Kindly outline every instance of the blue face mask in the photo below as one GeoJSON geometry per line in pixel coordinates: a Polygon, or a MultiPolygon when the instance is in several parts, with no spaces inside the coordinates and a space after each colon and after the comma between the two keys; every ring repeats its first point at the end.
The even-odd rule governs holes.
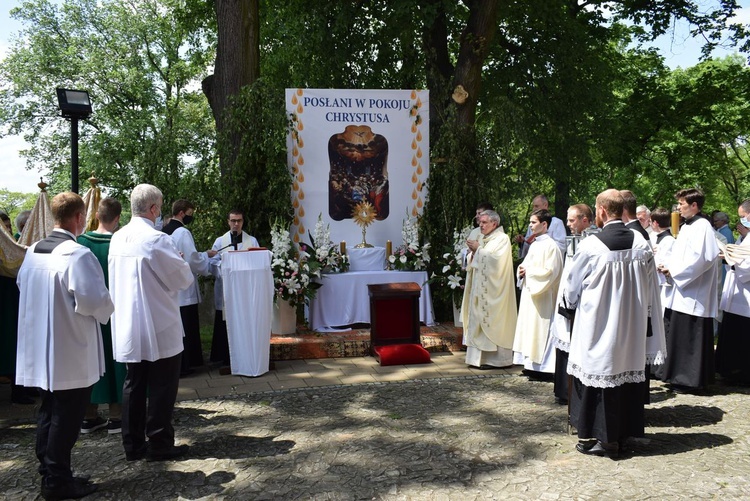
{"type": "Polygon", "coordinates": [[[750,228],[750,222],[746,217],[742,217],[741,219],[740,217],[740,222],[744,227],[749,228],[750,228]]]}
{"type": "Polygon", "coordinates": [[[162,229],[163,225],[163,220],[161,215],[160,215],[156,218],[155,223],[155,229],[160,230],[162,229]]]}

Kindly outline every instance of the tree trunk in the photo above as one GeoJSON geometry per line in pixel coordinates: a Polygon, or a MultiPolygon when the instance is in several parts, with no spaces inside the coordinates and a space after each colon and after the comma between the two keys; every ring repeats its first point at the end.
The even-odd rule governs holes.
{"type": "MultiPolygon", "coordinates": [[[[231,98],[237,95],[244,86],[252,84],[259,76],[260,71],[259,58],[259,0],[215,0],[214,4],[217,21],[217,46],[214,73],[203,80],[202,89],[208,100],[216,123],[217,134],[222,134],[225,130],[225,120],[231,98]]],[[[220,168],[223,179],[230,173],[242,136],[235,131],[230,138],[229,151],[220,152],[220,168]]]]}
{"type": "Polygon", "coordinates": [[[454,77],[454,89],[460,84],[468,95],[464,103],[458,105],[458,124],[464,126],[473,126],[475,122],[476,109],[481,88],[482,67],[497,29],[497,22],[498,2],[494,0],[475,0],[469,3],[470,13],[467,25],[461,36],[459,54],[454,77]]]}

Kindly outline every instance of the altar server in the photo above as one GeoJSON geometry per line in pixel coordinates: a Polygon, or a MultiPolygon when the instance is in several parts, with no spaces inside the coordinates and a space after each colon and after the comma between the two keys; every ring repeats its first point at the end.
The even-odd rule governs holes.
{"type": "Polygon", "coordinates": [[[664,355],[664,331],[657,330],[652,337],[647,337],[647,322],[652,298],[658,304],[652,251],[650,245],[641,235],[626,228],[621,219],[623,198],[617,190],[608,190],[597,196],[596,207],[597,225],[603,228],[601,232],[581,241],[565,282],[563,294],[564,302],[575,313],[567,371],[574,376],[570,407],[570,422],[578,431],[579,442],[575,449],[585,454],[616,456],[621,443],[628,437],[644,435],[644,394],[641,383],[646,380],[645,363],[662,363],[664,355]]]}
{"type": "Polygon", "coordinates": [[[101,266],[92,252],[75,241],[86,228],[86,211],[84,203],[79,195],[65,191],[52,198],[51,209],[55,223],[54,229],[48,237],[32,245],[27,252],[18,274],[17,283],[20,290],[16,379],[18,385],[41,388],[42,401],[37,420],[36,455],[40,462],[39,471],[42,476],[41,493],[44,498],[79,498],[94,492],[98,487],[83,477],[73,477],[71,469],[71,451],[77,439],[93,384],[97,382],[105,370],[100,324],[107,322],[113,311],[113,305],[106,287],[101,266]]]}
{"type": "Polygon", "coordinates": [[[713,319],[718,315],[718,298],[719,248],[711,222],[700,214],[705,198],[704,194],[699,189],[683,189],[675,194],[681,216],[686,220],[681,228],[668,258],[659,269],[673,284],[672,306],[664,311],[668,322],[667,343],[668,358],[663,370],[662,380],[669,384],[675,391],[692,390],[703,390],[714,381],[714,370],[713,319]]]}
{"type": "Polygon", "coordinates": [[[181,317],[185,334],[184,341],[185,347],[181,364],[181,376],[187,376],[193,372],[192,367],[198,367],[203,365],[202,346],[200,336],[199,305],[202,299],[197,279],[198,275],[207,276],[211,274],[211,268],[210,259],[216,255],[216,251],[212,250],[201,252],[197,251],[192,234],[186,227],[194,220],[195,205],[188,200],[180,199],[173,203],[170,221],[163,227],[162,231],[171,236],[177,249],[191,268],[195,279],[192,285],[178,293],[181,317]]]}
{"type": "Polygon", "coordinates": [[[529,226],[534,239],[523,262],[519,265],[517,272],[518,286],[522,289],[514,340],[514,363],[523,365],[527,375],[532,378],[544,377],[541,373],[547,374],[550,380],[555,371],[555,347],[549,340],[550,323],[556,308],[555,302],[563,266],[562,255],[557,243],[546,233],[553,217],[548,210],[540,209],[531,213],[529,226]]]}
{"type": "Polygon", "coordinates": [[[123,390],[122,429],[123,446],[128,460],[165,460],[185,455],[188,451],[188,445],[175,446],[172,418],[178,387],[184,334],[179,309],[178,292],[193,285],[193,277],[189,265],[183,260],[169,236],[155,229],[154,224],[161,211],[163,200],[161,191],[155,186],[142,184],[135,187],[131,195],[132,220],[112,236],[109,255],[109,285],[116,309],[111,321],[112,337],[116,360],[127,364],[127,374],[123,390]]]}
{"type": "Polygon", "coordinates": [[[495,211],[485,211],[478,218],[483,239],[479,240],[468,240],[467,245],[471,252],[468,258],[466,284],[462,304],[462,311],[464,331],[464,343],[467,347],[466,361],[468,365],[481,368],[504,367],[512,364],[512,349],[517,316],[513,275],[512,252],[509,236],[499,231],[500,217],[495,211]]]}
{"type": "MultiPolygon", "coordinates": [[[[730,383],[750,384],[750,366],[747,359],[750,354],[750,239],[745,239],[737,246],[729,245],[724,253],[727,263],[730,267],[725,278],[720,308],[723,312],[722,322],[720,326],[716,355],[716,362],[717,372],[730,383]]],[[[738,208],[741,224],[750,229],[750,199],[746,199],[738,208]]]]}

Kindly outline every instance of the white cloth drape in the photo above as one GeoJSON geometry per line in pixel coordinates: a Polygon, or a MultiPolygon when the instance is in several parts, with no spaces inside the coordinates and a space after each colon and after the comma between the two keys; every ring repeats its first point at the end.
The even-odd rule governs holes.
{"type": "Polygon", "coordinates": [[[269,371],[271,327],[274,290],[271,268],[271,252],[266,250],[256,251],[234,251],[225,253],[222,257],[221,271],[224,287],[224,311],[227,327],[232,374],[251,376],[259,376],[269,371]]]}

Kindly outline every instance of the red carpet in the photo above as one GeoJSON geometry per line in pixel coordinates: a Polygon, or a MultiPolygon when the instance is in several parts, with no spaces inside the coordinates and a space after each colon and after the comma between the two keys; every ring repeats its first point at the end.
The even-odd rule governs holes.
{"type": "MultiPolygon", "coordinates": [[[[356,329],[333,333],[316,333],[299,324],[296,335],[272,335],[271,342],[271,361],[306,359],[368,356],[370,352],[370,328],[356,329]]],[[[461,351],[462,331],[451,323],[446,323],[428,327],[424,326],[420,327],[421,344],[429,352],[461,351]]]]}

